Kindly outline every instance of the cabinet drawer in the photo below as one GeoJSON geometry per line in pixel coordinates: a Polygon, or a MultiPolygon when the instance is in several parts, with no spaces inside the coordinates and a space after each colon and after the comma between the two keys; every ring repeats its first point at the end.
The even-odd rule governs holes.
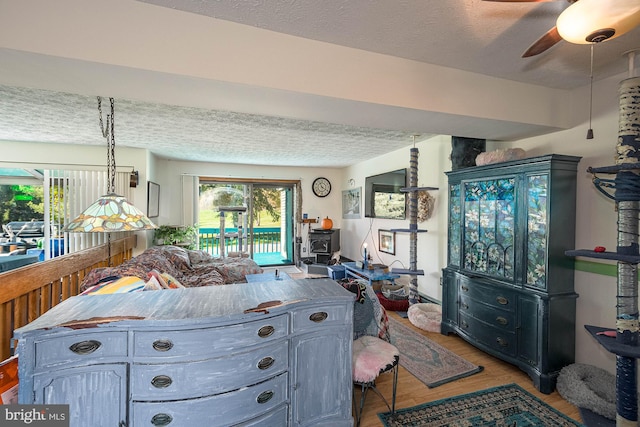
{"type": "Polygon", "coordinates": [[[237,424],[254,418],[263,415],[287,401],[288,397],[287,389],[288,375],[284,373],[272,379],[250,387],[244,387],[234,391],[213,396],[187,400],[173,401],[144,402],[136,401],[132,402],[132,426],[159,426],[182,427],[211,426],[224,426],[237,424]]]}
{"type": "Polygon", "coordinates": [[[499,329],[507,331],[515,332],[516,322],[516,316],[514,311],[505,310],[479,302],[472,298],[470,298],[465,295],[460,295],[460,312],[485,322],[499,329]]]}
{"type": "Polygon", "coordinates": [[[511,356],[515,356],[517,347],[516,335],[515,333],[491,327],[485,323],[463,313],[460,313],[460,329],[470,336],[472,340],[483,344],[504,354],[511,356]]]}
{"type": "Polygon", "coordinates": [[[236,424],[235,427],[282,427],[288,425],[288,406],[284,405],[270,413],[265,415],[240,424],[236,424]]]}
{"type": "Polygon", "coordinates": [[[41,370],[47,367],[58,365],[69,364],[78,365],[84,362],[89,363],[95,363],[95,360],[109,358],[119,358],[127,356],[127,332],[105,332],[101,331],[94,333],[76,334],[37,341],[35,343],[36,365],[36,371],[41,370]]]}
{"type": "Polygon", "coordinates": [[[488,285],[486,285],[480,282],[471,280],[465,278],[465,280],[460,280],[459,293],[461,297],[465,296],[494,307],[498,307],[501,309],[515,311],[516,305],[516,292],[505,288],[488,285]]]}
{"type": "Polygon", "coordinates": [[[293,330],[296,332],[311,330],[318,328],[324,328],[333,324],[344,325],[347,310],[345,304],[335,305],[328,304],[323,306],[318,306],[300,309],[293,313],[293,330]]]}
{"type": "Polygon", "coordinates": [[[262,347],[252,348],[248,352],[230,354],[216,358],[190,362],[159,364],[150,364],[134,363],[131,368],[131,380],[132,394],[136,400],[171,400],[191,398],[200,396],[217,394],[260,382],[266,379],[288,370],[288,340],[284,339],[262,347]]]}
{"type": "Polygon", "coordinates": [[[288,333],[288,317],[287,314],[255,321],[221,327],[185,330],[155,331],[143,331],[134,333],[134,355],[135,361],[147,362],[149,358],[163,358],[188,359],[210,357],[216,354],[226,355],[243,347],[272,341],[286,337],[288,333]]]}

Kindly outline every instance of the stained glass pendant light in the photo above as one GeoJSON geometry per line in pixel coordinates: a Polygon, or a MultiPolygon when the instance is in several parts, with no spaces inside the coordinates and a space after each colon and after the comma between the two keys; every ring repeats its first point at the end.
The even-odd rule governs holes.
{"type": "Polygon", "coordinates": [[[115,154],[114,119],[114,99],[110,97],[110,114],[106,115],[107,123],[104,127],[101,104],[103,100],[98,96],[98,109],[100,117],[100,125],[102,132],[108,143],[107,157],[108,185],[108,194],[101,197],[87,208],[76,218],[67,225],[64,231],[71,232],[91,233],[96,232],[105,233],[125,231],[136,231],[157,228],[144,213],[126,200],[126,198],[115,193],[115,177],[116,173],[115,154]]]}

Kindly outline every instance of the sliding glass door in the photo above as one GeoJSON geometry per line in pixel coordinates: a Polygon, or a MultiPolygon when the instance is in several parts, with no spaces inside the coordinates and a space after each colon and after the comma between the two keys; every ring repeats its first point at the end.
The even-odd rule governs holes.
{"type": "Polygon", "coordinates": [[[199,247],[215,256],[247,256],[252,258],[261,266],[289,265],[294,263],[293,241],[294,231],[294,182],[253,181],[249,180],[223,180],[211,178],[200,178],[198,223],[199,227],[199,247]]]}

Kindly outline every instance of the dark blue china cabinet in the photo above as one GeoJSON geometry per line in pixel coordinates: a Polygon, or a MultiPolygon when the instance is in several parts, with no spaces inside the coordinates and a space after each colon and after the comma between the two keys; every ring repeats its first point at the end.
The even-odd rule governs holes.
{"type": "Polygon", "coordinates": [[[565,256],[564,251],[575,247],[576,172],[580,158],[555,154],[489,165],[479,166],[448,172],[449,214],[448,265],[443,271],[443,316],[441,330],[443,334],[455,333],[482,350],[517,366],[529,374],[538,390],[548,394],[554,390],[557,376],[561,368],[574,362],[576,294],[574,290],[573,258],[565,256]]]}

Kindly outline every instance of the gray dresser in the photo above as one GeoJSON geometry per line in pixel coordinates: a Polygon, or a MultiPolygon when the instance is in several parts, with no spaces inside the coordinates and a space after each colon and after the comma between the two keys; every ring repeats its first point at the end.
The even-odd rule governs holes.
{"type": "Polygon", "coordinates": [[[121,294],[84,296],[70,298],[28,325],[15,331],[18,344],[20,385],[19,403],[70,404],[71,427],[198,426],[352,426],[351,403],[352,389],[351,360],[353,295],[330,279],[303,279],[121,294]],[[261,311],[246,311],[268,301],[283,301],[281,305],[261,311]]]}

